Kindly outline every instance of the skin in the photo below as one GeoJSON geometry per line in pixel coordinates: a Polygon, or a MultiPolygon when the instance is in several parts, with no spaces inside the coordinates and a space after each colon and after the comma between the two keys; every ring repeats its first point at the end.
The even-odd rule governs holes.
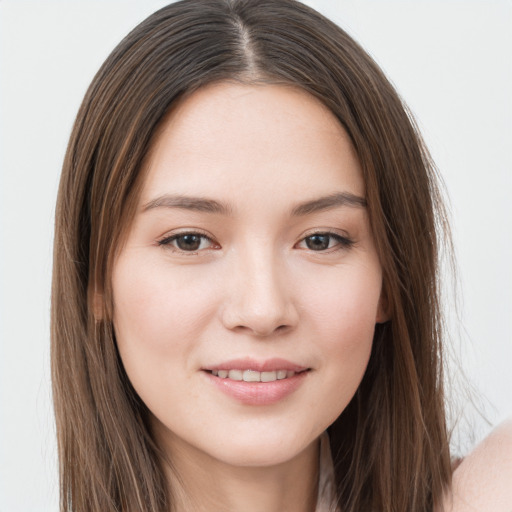
{"type": "Polygon", "coordinates": [[[512,419],[509,419],[493,431],[472,453],[467,456],[454,472],[452,488],[445,498],[443,512],[512,512],[512,419]]]}
{"type": "Polygon", "coordinates": [[[114,325],[121,358],[135,390],[149,408],[156,437],[175,467],[168,473],[180,510],[305,512],[315,510],[319,436],[345,408],[361,382],[370,354],[375,323],[387,320],[380,301],[382,277],[365,207],[357,204],[338,204],[312,211],[293,212],[299,204],[345,192],[364,199],[365,189],[359,163],[346,133],[330,111],[307,93],[286,86],[221,83],[202,88],[180,103],[166,119],[152,150],[137,213],[113,269],[114,325]],[[298,389],[273,404],[245,404],[219,390],[204,369],[231,359],[249,357],[259,361],[279,357],[309,368],[298,389]],[[225,211],[206,211],[184,205],[172,207],[165,194],[213,200],[225,206],[225,211]],[[200,244],[195,250],[183,249],[184,238],[171,238],[182,233],[198,233],[200,244]]]}

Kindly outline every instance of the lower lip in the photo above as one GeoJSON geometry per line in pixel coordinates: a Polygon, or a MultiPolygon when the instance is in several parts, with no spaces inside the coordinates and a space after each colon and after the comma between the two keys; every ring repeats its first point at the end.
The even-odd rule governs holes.
{"type": "Polygon", "coordinates": [[[268,405],[276,403],[293,393],[303,382],[309,372],[303,371],[289,378],[268,382],[253,382],[237,381],[226,378],[220,378],[208,372],[204,372],[208,379],[223,392],[229,396],[246,405],[268,405]]]}

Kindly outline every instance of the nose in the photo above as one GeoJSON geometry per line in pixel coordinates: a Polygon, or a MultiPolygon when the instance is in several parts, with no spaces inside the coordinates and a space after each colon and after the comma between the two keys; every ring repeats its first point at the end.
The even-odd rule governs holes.
{"type": "Polygon", "coordinates": [[[226,288],[228,292],[222,312],[222,320],[225,327],[231,330],[245,333],[259,337],[268,337],[275,334],[280,334],[291,330],[298,324],[298,311],[293,300],[293,286],[277,256],[270,251],[264,254],[261,251],[257,253],[249,251],[247,255],[238,259],[232,268],[228,279],[229,283],[226,288]]]}

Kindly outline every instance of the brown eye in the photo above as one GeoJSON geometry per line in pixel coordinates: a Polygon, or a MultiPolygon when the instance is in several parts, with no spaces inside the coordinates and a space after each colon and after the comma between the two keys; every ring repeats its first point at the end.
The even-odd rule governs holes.
{"type": "Polygon", "coordinates": [[[318,251],[324,250],[329,248],[329,245],[332,237],[327,234],[316,234],[306,238],[305,240],[307,248],[311,250],[318,251]]]}
{"type": "Polygon", "coordinates": [[[354,243],[354,241],[348,238],[335,233],[325,232],[320,232],[309,235],[300,241],[297,247],[303,249],[319,252],[326,251],[330,249],[334,250],[339,249],[341,250],[350,248],[354,243]]]}
{"type": "Polygon", "coordinates": [[[188,251],[196,251],[200,248],[202,239],[201,235],[193,234],[187,234],[179,236],[175,239],[175,243],[177,247],[181,250],[188,251]]]}
{"type": "Polygon", "coordinates": [[[158,242],[159,246],[164,246],[179,252],[188,252],[193,253],[201,250],[210,248],[214,245],[212,240],[205,235],[198,233],[183,233],[170,236],[163,239],[158,242]]]}

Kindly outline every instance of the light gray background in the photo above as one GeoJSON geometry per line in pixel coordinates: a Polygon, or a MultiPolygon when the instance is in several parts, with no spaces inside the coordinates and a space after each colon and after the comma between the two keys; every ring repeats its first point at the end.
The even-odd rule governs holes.
{"type": "MultiPolygon", "coordinates": [[[[483,436],[493,425],[512,414],[512,337],[511,333],[512,299],[512,2],[507,0],[455,1],[326,0],[308,2],[352,33],[383,67],[413,111],[443,175],[451,201],[452,221],[459,266],[459,313],[453,307],[453,297],[448,299],[449,324],[457,363],[449,365],[458,384],[456,398],[468,420],[456,431],[465,447],[483,436]],[[467,386],[459,379],[462,370],[474,391],[471,400],[460,395],[467,386]],[[472,400],[485,414],[490,425],[469,406],[472,400]]],[[[60,168],[71,126],[82,97],[95,71],[120,39],[145,16],[167,3],[161,0],[81,0],[52,1],[0,0],[0,301],[0,512],[57,511],[56,453],[51,408],[49,374],[49,305],[53,212],[60,168]]]]}

